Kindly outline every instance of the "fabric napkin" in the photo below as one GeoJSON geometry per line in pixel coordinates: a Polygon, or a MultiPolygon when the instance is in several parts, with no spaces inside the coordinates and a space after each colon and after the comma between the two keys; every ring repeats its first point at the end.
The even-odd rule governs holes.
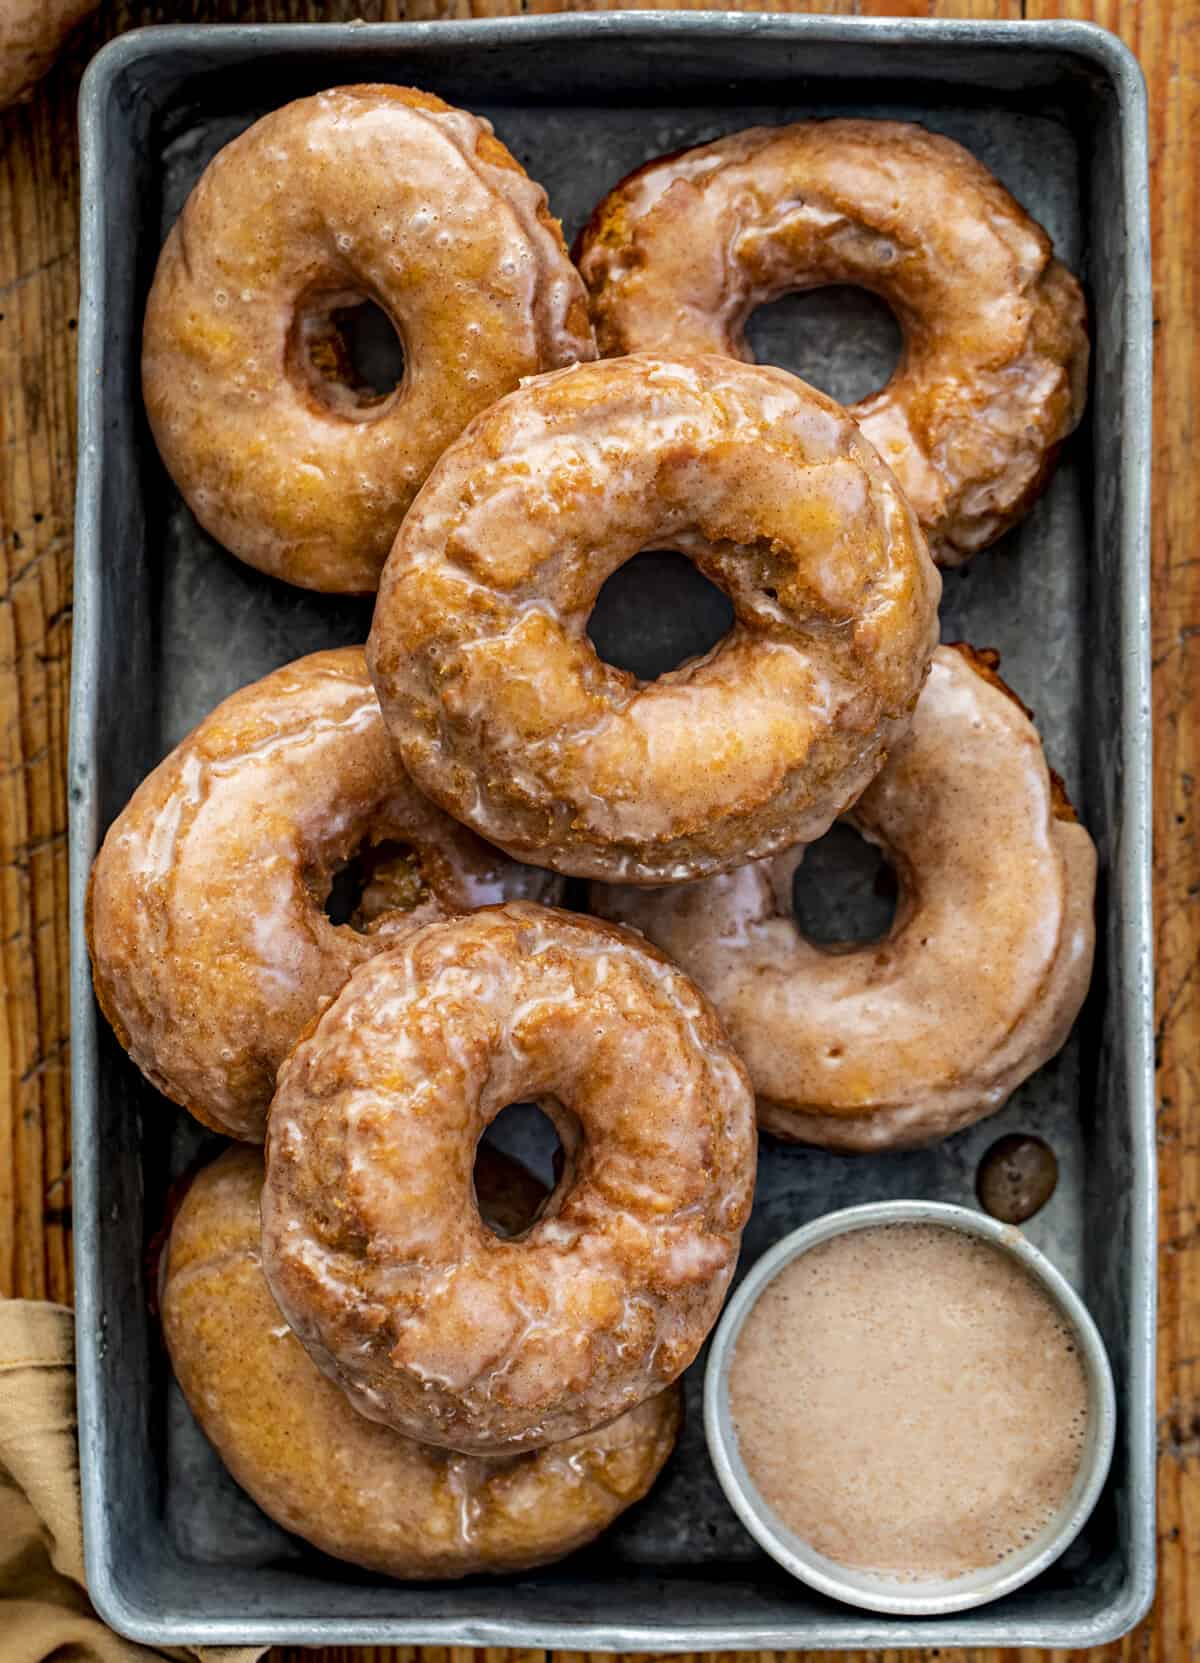
{"type": "Polygon", "coordinates": [[[212,1663],[254,1663],[264,1648],[214,1648],[156,1652],[116,1636],[93,1612],[85,1591],[75,1401],[73,1312],[56,1304],[0,1299],[0,1663],[132,1663],[149,1663],[161,1656],[212,1663]]]}

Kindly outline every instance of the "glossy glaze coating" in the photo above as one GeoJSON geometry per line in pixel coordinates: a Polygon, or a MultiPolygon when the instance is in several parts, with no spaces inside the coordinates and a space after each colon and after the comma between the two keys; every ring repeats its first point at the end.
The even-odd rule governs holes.
{"type": "MultiPolygon", "coordinates": [[[[680,1419],[679,1391],[671,1387],[597,1433],[543,1450],[489,1461],[416,1443],[358,1415],[342,1392],[318,1371],[275,1306],[261,1268],[258,1208],[264,1170],[259,1150],[231,1149],[192,1183],[172,1230],[161,1295],[163,1328],[175,1373],[195,1416],[238,1482],[273,1519],[329,1554],[397,1578],[453,1578],[476,1572],[519,1571],[554,1560],[592,1540],[649,1489],[673,1447],[680,1419]]],[[[491,1193],[480,1182],[481,1205],[505,1206],[504,1180],[528,1187],[528,1174],[497,1156],[490,1165],[491,1193]]]]}
{"type": "Polygon", "coordinates": [[[780,1137],[849,1151],[902,1147],[938,1139],[998,1109],[1018,1084],[1062,1047],[1087,990],[1093,957],[1096,851],[1046,764],[1037,730],[988,660],[964,648],[939,648],[909,734],[849,817],[865,838],[882,848],[899,879],[900,895],[892,929],[880,942],[846,947],[820,948],[800,935],[791,912],[791,879],[801,850],[698,885],[652,891],[594,886],[595,910],[636,927],[679,962],[711,996],[756,1086],[760,1126],[780,1137]]]}
{"type": "Polygon", "coordinates": [[[681,972],[626,931],[573,915],[520,902],[425,927],[360,969],[281,1069],[270,1116],[263,1210],[263,1265],[276,1300],[313,1358],[363,1413],[420,1440],[483,1455],[558,1442],[601,1427],[672,1382],[692,1360],[722,1306],[751,1204],[756,1156],[753,1098],[746,1076],[707,1002],[681,972]],[[502,1107],[535,1099],[557,1123],[566,1158],[564,1174],[545,1213],[522,1239],[501,1241],[482,1224],[470,1180],[478,1138],[502,1107]]]}
{"type": "Polygon", "coordinates": [[[168,469],[201,524],[242,560],[291,582],[326,591],[372,591],[400,521],[432,464],[471,417],[530,374],[595,355],[583,291],[541,187],[529,179],[484,121],[414,89],[374,85],[339,88],[297,101],[265,117],[220,152],[201,177],[164,246],[146,310],[142,383],[151,426],[168,469]],[[382,397],[354,384],[331,314],[366,298],[387,312],[404,347],[406,368],[398,388],[382,397]]]}
{"type": "Polygon", "coordinates": [[[236,1137],[261,1142],[277,1067],[302,1031],[361,963],[419,923],[516,895],[556,899],[559,885],[548,873],[515,864],[428,803],[407,779],[385,731],[360,648],[346,648],[301,658],[224,700],[144,781],[109,831],[93,868],[87,926],[97,997],[119,1038],[151,1083],[208,1125],[236,1137]],[[384,847],[352,923],[334,925],[323,910],[335,873],[365,844],[384,847]]]}
{"type": "Polygon", "coordinates": [[[96,0],[0,0],[0,109],[28,96],[56,59],[70,32],[95,6],[96,0]]]}
{"type": "Polygon", "coordinates": [[[908,722],[934,645],[940,582],[909,506],[843,409],[784,372],[713,357],[677,362],[646,355],[581,366],[534,380],[478,418],[438,464],[405,522],[384,572],[367,655],[386,718],[415,781],[448,811],[509,852],[566,873],[632,882],[683,881],[818,835],[865,787],[908,722]],[[712,651],[647,684],[599,660],[585,629],[598,591],[608,575],[644,547],[677,547],[731,597],[735,626],[712,651]]]}
{"type": "Polygon", "coordinates": [[[903,359],[886,387],[852,408],[860,427],[889,464],[916,509],[939,563],[953,566],[994,540],[1025,511],[1041,486],[1058,447],[1079,421],[1086,397],[1088,346],[1084,300],[1077,281],[1054,256],[1049,238],[984,166],[959,144],[909,123],[839,119],[749,130],[652,163],[630,176],[601,203],[580,240],[577,259],[589,289],[600,351],[724,352],[751,360],[743,328],[753,309],[787,292],[843,283],[871,289],[889,302],[904,332],[903,359]]]}

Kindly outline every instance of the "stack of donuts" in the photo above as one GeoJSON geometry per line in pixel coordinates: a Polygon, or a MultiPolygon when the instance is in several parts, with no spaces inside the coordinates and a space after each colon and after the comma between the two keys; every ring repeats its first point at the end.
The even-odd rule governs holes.
{"type": "Polygon", "coordinates": [[[599,204],[571,259],[544,196],[482,120],[415,89],[356,85],[269,114],[216,155],[165,242],[146,309],[143,378],[148,419],[169,472],[199,522],[243,562],[312,590],[378,593],[369,641],[291,662],[224,701],[151,773],[109,830],[91,876],[89,934],[97,996],[121,1043],[155,1088],[235,1144],[192,1180],[175,1212],[159,1269],[162,1328],[183,1394],[235,1477],[272,1517],[326,1551],[398,1578],[522,1570],[583,1546],[651,1487],[679,1429],[678,1382],[720,1313],[752,1203],[757,1133],[845,1151],[885,1150],[937,1139],[993,1111],[1063,1044],[1090,978],[1095,851],[992,652],[937,644],[941,564],[974,556],[1025,512],[1082,409],[1088,352],[1082,294],[1042,231],[966,150],[916,126],[845,119],[750,130],[645,166],[599,204]],[[886,297],[906,335],[901,366],[882,392],[849,411],[786,372],[752,363],[742,326],[762,301],[823,283],[857,283],[886,297]],[[599,587],[646,547],[677,549],[730,598],[735,622],[718,646],[649,683],[600,660],[587,631],[599,587]],[[901,893],[889,933],[868,945],[816,946],[797,929],[790,897],[804,849],[844,816],[888,857],[901,893]],[[519,1100],[540,1105],[562,1146],[553,1190],[480,1142],[491,1120],[519,1100]],[[340,319],[367,298],[387,313],[405,349],[403,380],[380,395],[355,374],[340,319]]]}

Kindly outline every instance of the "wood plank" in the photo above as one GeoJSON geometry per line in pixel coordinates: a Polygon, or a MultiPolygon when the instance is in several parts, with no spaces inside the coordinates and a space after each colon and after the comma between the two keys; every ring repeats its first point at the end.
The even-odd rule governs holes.
{"type": "Polygon", "coordinates": [[[65,800],[66,687],[69,663],[74,424],[74,323],[77,291],[75,154],[70,129],[71,78],[62,76],[56,100],[0,117],[0,537],[0,964],[4,998],[0,1042],[4,1088],[0,1100],[0,1287],[40,1297],[70,1297],[67,1158],[67,1044],[65,800]]]}
{"type": "MultiPolygon", "coordinates": [[[[171,20],[230,21],[469,16],[561,9],[559,0],[410,0],[290,0],[117,0],[86,27],[32,104],[0,117],[0,883],[0,1293],[65,1299],[70,1297],[66,975],[65,720],[70,630],[70,534],[74,436],[73,375],[78,191],[73,101],[80,69],[101,38],[135,24],[171,20]]],[[[1162,1156],[1160,1594],[1155,1616],[1128,1640],[1086,1655],[1109,1663],[1172,1663],[1200,1648],[1200,1630],[1188,1585],[1200,1562],[1200,1118],[1200,849],[1193,834],[1195,786],[1200,767],[1200,558],[1195,541],[1200,492],[1195,465],[1195,398],[1200,379],[1200,329],[1195,260],[1200,180],[1189,152],[1200,113],[1200,10],[1189,0],[791,0],[775,9],[891,16],[1088,17],[1120,32],[1142,59],[1150,86],[1157,339],[1170,344],[1157,360],[1154,542],[1157,928],[1162,1156]]],[[[472,1663],[469,1651],[394,1648],[386,1652],[328,1651],[328,1663],[472,1663]]],[[[1033,1654],[980,1650],[959,1654],[966,1663],[995,1663],[1033,1654]]],[[[535,1653],[489,1651],[485,1663],[534,1663],[535,1653]]],[[[875,1653],[871,1663],[892,1663],[923,1654],[875,1653]]],[[[587,0],[592,9],[611,9],[614,0],[587,0]]],[[[295,1652],[288,1663],[306,1663],[314,1654],[295,1652]]]]}

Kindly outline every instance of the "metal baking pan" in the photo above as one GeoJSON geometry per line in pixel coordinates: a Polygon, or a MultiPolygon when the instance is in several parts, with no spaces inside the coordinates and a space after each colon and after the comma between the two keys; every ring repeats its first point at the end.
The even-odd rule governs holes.
{"type": "MultiPolygon", "coordinates": [[[[1144,91],[1136,61],[1112,35],[1086,25],[898,22],[785,16],[639,13],[406,25],[161,28],[124,35],[95,59],[82,90],[84,295],[80,334],[80,463],[71,757],[75,1205],[80,1429],[88,1576],[95,1604],[116,1629],[154,1644],[411,1642],[648,1651],[1097,1644],[1125,1632],[1147,1608],[1153,1587],[1154,1182],[1149,874],[1148,507],[1150,334],[1144,91]],[[963,1616],[909,1623],[836,1607],[791,1582],[759,1553],[724,1502],[703,1451],[696,1365],[686,1436],[654,1494],[593,1548],[539,1574],[442,1586],[388,1584],[319,1557],[273,1528],[230,1483],[173,1389],[148,1307],[144,1253],[172,1174],[195,1154],[203,1134],[147,1089],[96,1016],[82,931],[85,878],[100,835],[144,773],[220,696],[298,653],[364,637],[368,607],[288,589],[243,567],[203,536],[168,484],[146,429],[138,390],[139,322],[159,243],[201,167],[221,144],[268,108],[327,85],[366,79],[416,83],[490,117],[573,233],[605,190],[641,160],[748,125],[837,112],[916,119],[965,141],[1042,221],[1089,289],[1096,344],[1091,410],[1034,513],[1000,546],[946,579],[944,635],[1000,648],[1007,677],[1030,706],[1101,850],[1100,945],[1094,988],[1071,1044],[993,1119],[928,1152],[851,1160],[765,1142],[746,1264],[787,1230],[832,1207],[902,1195],[971,1203],[977,1157],[1003,1130],[1038,1129],[1056,1148],[1063,1179],[1028,1232],[1085,1295],[1110,1347],[1119,1392],[1120,1436],[1110,1484],[1083,1538],[1051,1572],[1000,1604],[963,1616]]],[[[752,331],[760,352],[849,397],[885,375],[896,347],[878,307],[832,290],[764,310],[752,331]]],[[[668,559],[638,560],[593,623],[607,655],[651,665],[679,658],[706,615],[668,559]]],[[[853,894],[853,880],[825,853],[826,893],[853,894]]]]}

